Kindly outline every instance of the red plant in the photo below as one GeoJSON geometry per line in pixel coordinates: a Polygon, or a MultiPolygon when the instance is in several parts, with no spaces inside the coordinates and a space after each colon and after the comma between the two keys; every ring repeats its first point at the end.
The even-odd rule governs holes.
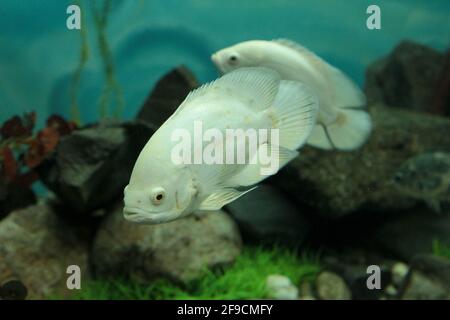
{"type": "Polygon", "coordinates": [[[59,142],[61,137],[70,133],[77,128],[74,122],[69,122],[57,115],[52,115],[47,119],[46,126],[35,135],[33,135],[33,131],[36,121],[36,114],[32,112],[21,117],[15,116],[5,122],[0,129],[0,177],[5,179],[6,183],[15,183],[25,187],[29,186],[39,178],[34,169],[41,164],[45,157],[55,149],[59,142]]]}
{"type": "Polygon", "coordinates": [[[19,116],[15,116],[5,122],[1,128],[0,131],[2,138],[5,139],[19,137],[25,137],[31,135],[35,124],[36,116],[34,112],[25,115],[21,119],[19,116]]]}
{"type": "Polygon", "coordinates": [[[2,172],[4,173],[4,177],[7,182],[10,182],[14,180],[17,174],[17,164],[12,151],[9,147],[5,147],[0,150],[1,154],[0,155],[3,160],[2,163],[2,172]]]}

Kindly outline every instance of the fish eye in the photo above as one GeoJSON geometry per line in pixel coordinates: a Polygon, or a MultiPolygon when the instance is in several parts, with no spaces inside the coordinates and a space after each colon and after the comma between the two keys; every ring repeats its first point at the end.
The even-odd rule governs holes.
{"type": "Polygon", "coordinates": [[[399,173],[398,173],[394,175],[394,181],[397,182],[402,182],[403,178],[403,174],[399,173]]]}
{"type": "Polygon", "coordinates": [[[231,55],[229,58],[229,62],[232,63],[236,63],[238,61],[238,57],[235,55],[231,55]]]}
{"type": "Polygon", "coordinates": [[[152,190],[151,201],[154,205],[158,205],[161,204],[165,197],[165,192],[163,188],[154,188],[156,189],[152,190]]]}

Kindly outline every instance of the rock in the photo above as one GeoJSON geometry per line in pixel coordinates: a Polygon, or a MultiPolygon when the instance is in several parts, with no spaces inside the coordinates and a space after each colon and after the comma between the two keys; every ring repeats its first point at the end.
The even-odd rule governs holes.
{"type": "Polygon", "coordinates": [[[50,158],[40,166],[39,171],[42,180],[48,188],[54,192],[67,206],[77,213],[89,214],[98,209],[115,202],[122,197],[124,187],[128,182],[135,162],[140,152],[154,131],[152,127],[142,122],[130,122],[122,124],[107,124],[90,127],[78,130],[63,138],[50,158]]]}
{"type": "Polygon", "coordinates": [[[316,298],[314,296],[313,289],[311,283],[305,281],[300,284],[300,292],[299,299],[302,300],[316,300],[316,298]]]}
{"type": "Polygon", "coordinates": [[[266,286],[267,298],[271,299],[280,300],[298,300],[298,289],[291,281],[288,277],[281,275],[269,275],[266,280],[266,286]]]}
{"type": "Polygon", "coordinates": [[[96,275],[100,277],[108,277],[113,276],[128,277],[139,282],[147,282],[157,277],[165,277],[178,282],[185,283],[197,278],[202,275],[206,267],[212,268],[233,263],[240,252],[241,244],[241,239],[235,224],[228,215],[221,211],[208,213],[200,217],[192,215],[172,222],[156,225],[137,225],[125,220],[122,213],[123,205],[119,205],[106,219],[100,228],[96,237],[93,248],[92,261],[96,275]]]}
{"type": "Polygon", "coordinates": [[[75,228],[56,214],[49,205],[38,205],[12,212],[9,216],[0,222],[0,285],[12,280],[21,281],[27,289],[29,299],[48,299],[51,295],[66,296],[71,293],[66,286],[67,276],[66,271],[68,266],[77,264],[81,269],[81,278],[83,282],[89,277],[88,252],[88,242],[86,234],[82,229],[75,228]]]}
{"type": "Polygon", "coordinates": [[[393,265],[391,269],[392,281],[393,283],[397,288],[402,286],[409,272],[409,267],[406,263],[398,262],[393,265]]]}
{"type": "Polygon", "coordinates": [[[399,166],[414,155],[430,150],[445,150],[450,149],[450,120],[435,116],[379,106],[374,106],[369,109],[374,123],[374,129],[368,142],[361,149],[350,152],[329,151],[316,149],[308,146],[302,149],[300,156],[295,159],[285,167],[275,176],[270,178],[270,183],[279,187],[302,205],[311,207],[324,217],[335,218],[343,216],[356,211],[375,212],[397,211],[414,207],[418,201],[396,191],[392,186],[392,179],[399,166]]]}
{"type": "Polygon", "coordinates": [[[405,261],[410,261],[418,254],[424,254],[431,253],[433,249],[433,241],[437,240],[444,245],[450,246],[450,214],[438,214],[425,208],[416,208],[418,209],[404,211],[389,215],[382,224],[378,225],[373,231],[367,233],[367,241],[392,256],[405,261]]]}
{"type": "Polygon", "coordinates": [[[411,270],[407,282],[402,291],[401,298],[405,300],[435,300],[450,299],[450,261],[447,259],[430,255],[418,255],[413,260],[411,264],[411,270]]]}
{"type": "Polygon", "coordinates": [[[417,271],[421,272],[428,277],[433,280],[441,284],[448,290],[450,290],[450,260],[442,257],[438,257],[433,255],[427,254],[419,254],[414,257],[411,264],[411,268],[412,272],[417,271]]]}
{"type": "MultiPolygon", "coordinates": [[[[444,54],[423,45],[409,41],[403,41],[386,57],[379,60],[370,65],[366,72],[366,79],[365,90],[367,97],[369,103],[383,103],[387,105],[411,109],[412,110],[445,113],[445,110],[433,110],[433,102],[435,101],[436,89],[441,78],[441,74],[446,70],[448,75],[448,67],[444,69],[445,59],[444,54]]],[[[450,110],[447,100],[446,110],[450,110]]],[[[446,91],[448,91],[448,82],[446,91]]]]}
{"type": "Polygon", "coordinates": [[[259,186],[254,190],[246,194],[237,200],[227,205],[226,209],[237,223],[245,241],[254,242],[278,243],[292,246],[296,246],[302,243],[307,235],[309,230],[309,222],[301,213],[297,206],[287,197],[281,192],[272,186],[263,184],[259,186]]]}
{"type": "Polygon", "coordinates": [[[380,277],[381,289],[369,289],[367,285],[367,281],[370,275],[367,271],[367,267],[370,265],[351,265],[346,268],[340,275],[345,281],[348,285],[351,292],[352,298],[356,300],[374,300],[379,298],[382,294],[383,290],[387,290],[386,286],[389,282],[390,276],[385,266],[380,266],[381,273],[380,277]]]}
{"type": "Polygon", "coordinates": [[[21,281],[15,280],[11,280],[7,282],[0,286],[0,300],[25,300],[28,294],[27,288],[25,287],[21,281]]]}
{"type": "Polygon", "coordinates": [[[427,152],[409,159],[400,166],[393,179],[395,187],[401,192],[414,198],[424,201],[431,209],[437,213],[448,210],[450,211],[447,206],[450,201],[450,153],[442,152],[427,152]]]}
{"type": "Polygon", "coordinates": [[[387,286],[385,290],[386,294],[390,297],[397,297],[398,293],[398,291],[396,287],[393,285],[391,284],[387,286]]]}
{"type": "Polygon", "coordinates": [[[30,188],[26,188],[19,185],[13,184],[6,184],[4,180],[0,178],[0,220],[5,217],[9,213],[15,210],[23,208],[36,203],[36,197],[34,193],[30,188]]]}
{"type": "Polygon", "coordinates": [[[376,300],[380,298],[391,280],[390,269],[388,265],[389,262],[379,257],[358,257],[359,253],[354,254],[356,255],[358,261],[351,260],[347,257],[343,256],[340,253],[338,257],[332,256],[324,257],[322,262],[325,270],[336,274],[344,280],[351,293],[352,299],[357,300],[376,300]],[[374,273],[370,269],[368,273],[368,266],[376,265],[380,267],[380,289],[369,289],[367,283],[368,279],[374,273]]]}
{"type": "Polygon", "coordinates": [[[323,271],[316,277],[315,284],[315,288],[316,294],[319,299],[326,300],[350,300],[352,297],[351,292],[344,280],[337,274],[329,271],[323,271]]]}
{"type": "Polygon", "coordinates": [[[436,86],[433,92],[433,99],[431,102],[431,106],[430,110],[434,113],[439,114],[446,116],[450,116],[450,89],[449,91],[450,85],[450,50],[447,50],[445,57],[445,61],[439,78],[436,86]]]}
{"type": "Polygon", "coordinates": [[[189,69],[184,66],[180,66],[173,69],[163,76],[157,83],[148,98],[147,98],[137,116],[137,119],[147,122],[154,125],[158,128],[178,107],[186,97],[189,92],[199,86],[198,80],[196,78],[189,69]]]}
{"type": "Polygon", "coordinates": [[[414,272],[409,280],[409,282],[401,297],[402,300],[437,300],[450,299],[450,294],[440,284],[435,282],[431,280],[425,276],[420,272],[414,272]]]}

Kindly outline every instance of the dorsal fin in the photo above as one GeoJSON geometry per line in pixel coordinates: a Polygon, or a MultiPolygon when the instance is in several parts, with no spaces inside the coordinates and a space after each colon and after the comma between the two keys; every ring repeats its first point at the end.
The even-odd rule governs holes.
{"type": "Polygon", "coordinates": [[[190,92],[189,93],[185,99],[176,110],[172,115],[170,118],[172,118],[179,114],[184,108],[187,104],[195,99],[197,99],[204,96],[208,93],[210,88],[212,88],[219,79],[217,79],[213,81],[205,84],[194,90],[190,92]]]}
{"type": "Polygon", "coordinates": [[[283,38],[280,39],[276,39],[272,40],[274,42],[294,50],[310,59],[310,61],[315,64],[314,65],[322,70],[324,70],[326,66],[330,65],[327,62],[305,47],[291,40],[283,38]]]}
{"type": "Polygon", "coordinates": [[[257,110],[263,110],[269,108],[274,100],[278,90],[278,86],[281,80],[279,74],[275,71],[267,68],[259,67],[253,67],[249,68],[241,68],[224,75],[222,77],[204,85],[195,90],[190,92],[186,98],[171,117],[177,115],[189,103],[200,98],[207,97],[210,95],[216,95],[218,90],[222,91],[225,97],[232,95],[241,99],[251,107],[257,110]]]}
{"type": "Polygon", "coordinates": [[[308,57],[310,61],[315,62],[315,67],[320,67],[326,77],[327,77],[330,84],[330,89],[338,102],[338,107],[365,107],[365,97],[361,90],[340,70],[331,65],[313,52],[297,43],[288,39],[275,39],[273,41],[281,45],[291,48],[308,57]]]}
{"type": "Polygon", "coordinates": [[[259,110],[263,110],[269,108],[272,104],[278,91],[278,87],[281,80],[280,75],[274,70],[262,67],[250,67],[248,68],[241,68],[224,75],[220,79],[216,80],[214,86],[218,85],[227,92],[228,90],[230,94],[235,94],[242,98],[247,102],[250,102],[250,107],[259,110]]]}
{"type": "Polygon", "coordinates": [[[305,47],[291,40],[283,38],[279,38],[281,39],[273,39],[272,41],[284,46],[288,47],[297,51],[303,54],[310,55],[316,58],[320,59],[317,55],[305,47]]]}

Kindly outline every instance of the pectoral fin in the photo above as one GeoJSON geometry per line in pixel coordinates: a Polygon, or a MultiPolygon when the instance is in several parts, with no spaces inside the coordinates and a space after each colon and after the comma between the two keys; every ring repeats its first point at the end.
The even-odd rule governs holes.
{"type": "Polygon", "coordinates": [[[227,204],[237,199],[248,192],[249,192],[256,188],[255,187],[245,191],[239,191],[235,189],[231,188],[225,188],[211,194],[200,204],[199,209],[202,210],[218,210],[227,204]]]}

